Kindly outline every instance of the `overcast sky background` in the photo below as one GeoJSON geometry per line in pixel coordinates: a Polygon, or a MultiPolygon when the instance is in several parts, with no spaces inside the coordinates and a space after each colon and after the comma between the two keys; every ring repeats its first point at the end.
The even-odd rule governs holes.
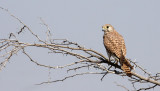
{"type": "MultiPolygon", "coordinates": [[[[32,29],[33,32],[37,33],[40,37],[45,39],[45,34],[46,28],[39,23],[41,23],[39,17],[42,17],[52,30],[53,36],[55,38],[65,38],[71,41],[76,42],[83,45],[87,48],[93,49],[107,56],[103,43],[102,39],[103,33],[101,27],[105,24],[112,24],[115,28],[124,38],[126,43],[127,51],[127,58],[131,58],[132,60],[136,60],[136,62],[151,73],[155,73],[160,71],[160,63],[159,59],[160,55],[159,51],[160,51],[160,0],[0,0],[0,6],[7,9],[21,20],[32,29]]],[[[0,72],[0,89],[3,91],[76,91],[118,91],[125,91],[123,88],[116,86],[115,82],[124,85],[129,89],[133,89],[131,84],[125,78],[110,74],[106,76],[102,82],[100,80],[103,75],[92,75],[78,76],[74,78],[69,79],[63,82],[49,84],[37,86],[36,84],[48,80],[48,69],[40,67],[29,61],[27,57],[19,53],[18,55],[13,57],[7,65],[5,69],[0,72]]],[[[56,64],[60,65],[66,63],[70,63],[69,59],[73,61],[77,59],[68,56],[64,58],[60,55],[50,54],[49,58],[46,50],[33,49],[27,49],[31,54],[38,62],[55,66],[56,64]]],[[[7,38],[10,32],[16,33],[23,26],[4,11],[0,9],[0,38],[7,38]]],[[[59,79],[63,78],[65,73],[55,74],[59,72],[51,71],[52,80],[59,79]]],[[[34,41],[32,36],[31,38],[25,30],[22,40],[28,42],[34,41]]],[[[159,87],[153,90],[158,91],[159,87]]]]}

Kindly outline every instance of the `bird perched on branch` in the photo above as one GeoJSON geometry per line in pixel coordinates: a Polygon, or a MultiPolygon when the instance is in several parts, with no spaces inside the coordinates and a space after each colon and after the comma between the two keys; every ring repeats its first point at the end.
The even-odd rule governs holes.
{"type": "Polygon", "coordinates": [[[111,57],[113,57],[117,62],[115,63],[118,63],[119,62],[121,66],[121,69],[125,72],[127,76],[131,77],[132,75],[131,73],[132,67],[129,61],[125,58],[126,54],[126,49],[124,40],[122,36],[115,30],[113,26],[109,24],[106,24],[102,26],[102,31],[104,31],[103,42],[107,52],[109,58],[109,62],[111,57]]]}

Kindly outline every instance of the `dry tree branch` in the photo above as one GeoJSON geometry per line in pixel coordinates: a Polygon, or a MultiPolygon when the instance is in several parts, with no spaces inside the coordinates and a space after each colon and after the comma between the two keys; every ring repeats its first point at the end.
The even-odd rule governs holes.
{"type": "MultiPolygon", "coordinates": [[[[67,72],[73,70],[77,70],[89,68],[88,71],[90,72],[85,72],[73,74],[69,76],[64,76],[64,78],[60,80],[55,80],[51,81],[43,82],[39,84],[52,83],[66,80],[67,79],[77,76],[87,74],[100,74],[104,76],[100,79],[103,79],[106,74],[114,74],[119,76],[123,76],[127,77],[125,73],[122,70],[120,65],[113,62],[116,60],[113,60],[109,61],[104,55],[92,49],[89,49],[82,46],[77,43],[69,41],[70,40],[64,39],[52,39],[51,36],[50,29],[46,23],[41,19],[43,25],[45,25],[47,29],[47,34],[46,32],[47,38],[46,40],[39,39],[41,38],[36,34],[24,23],[18,18],[16,17],[6,9],[0,7],[0,9],[5,11],[11,16],[19,22],[23,27],[17,33],[17,34],[10,33],[10,37],[9,35],[8,39],[0,39],[0,58],[3,59],[0,63],[0,72],[5,66],[6,68],[7,63],[11,60],[12,56],[13,56],[20,52],[28,57],[30,61],[38,66],[39,66],[55,70],[58,69],[65,69],[67,72]],[[76,57],[78,61],[72,62],[72,63],[60,66],[53,66],[42,64],[41,64],[37,61],[34,60],[30,55],[30,54],[25,51],[26,48],[30,48],[31,47],[40,48],[44,48],[48,50],[48,53],[57,54],[67,55],[69,56],[76,57]],[[33,43],[19,42],[19,40],[17,36],[21,35],[21,34],[24,30],[25,29],[32,34],[31,35],[35,37],[38,41],[39,42],[33,43]],[[98,69],[97,72],[89,71],[92,69],[98,69]],[[10,38],[15,37],[12,39],[10,38]]],[[[131,60],[129,60],[134,67],[135,67],[135,72],[138,68],[140,71],[140,72],[145,74],[144,76],[140,75],[137,73],[132,71],[132,77],[129,77],[129,81],[133,84],[133,87],[139,91],[143,90],[147,90],[160,86],[160,73],[158,73],[155,75],[148,73],[144,68],[140,66],[136,63],[131,60]],[[135,88],[136,84],[148,84],[152,85],[151,87],[141,88],[135,88]]]]}
{"type": "Polygon", "coordinates": [[[115,83],[116,85],[123,88],[127,91],[129,91],[129,89],[122,85],[117,83],[116,81],[115,83]]]}
{"type": "Polygon", "coordinates": [[[67,76],[60,80],[51,81],[47,82],[49,81],[45,82],[43,82],[35,85],[40,85],[48,83],[51,83],[63,81],[70,78],[77,76],[88,74],[103,74],[105,73],[92,72],[84,72],[86,73],[81,73],[68,76],[67,76]]]}
{"type": "Polygon", "coordinates": [[[153,89],[158,85],[153,85],[153,86],[146,88],[141,88],[136,91],[146,90],[153,89]]]}

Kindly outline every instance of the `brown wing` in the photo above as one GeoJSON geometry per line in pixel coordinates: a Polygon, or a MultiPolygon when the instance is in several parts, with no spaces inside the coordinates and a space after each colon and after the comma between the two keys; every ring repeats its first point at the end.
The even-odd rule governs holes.
{"type": "Polygon", "coordinates": [[[104,35],[104,44],[107,51],[111,53],[112,56],[116,56],[118,58],[121,65],[122,70],[128,75],[126,76],[130,76],[128,77],[132,76],[132,75],[131,71],[132,67],[128,60],[125,58],[126,54],[126,50],[125,43],[123,38],[119,33],[114,30],[113,32],[109,32],[104,35]]]}
{"type": "Polygon", "coordinates": [[[115,32],[110,32],[104,35],[104,44],[107,50],[110,51],[111,54],[117,56],[115,57],[120,58],[121,56],[121,50],[122,50],[125,57],[126,53],[126,49],[123,37],[119,34],[117,33],[119,32],[113,31],[115,32]]]}

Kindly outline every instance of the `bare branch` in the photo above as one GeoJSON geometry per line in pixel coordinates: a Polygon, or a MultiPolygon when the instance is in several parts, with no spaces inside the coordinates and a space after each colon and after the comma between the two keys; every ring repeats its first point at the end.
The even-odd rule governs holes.
{"type": "Polygon", "coordinates": [[[153,85],[153,86],[146,88],[141,88],[136,91],[146,90],[153,89],[158,85],[153,85]]]}
{"type": "Polygon", "coordinates": [[[90,74],[103,74],[105,73],[92,72],[85,72],[86,73],[73,74],[75,75],[68,76],[60,80],[48,81],[50,82],[46,81],[48,82],[43,82],[39,84],[35,84],[37,85],[40,85],[48,83],[61,82],[69,78],[70,78],[81,75],[90,74]]]}
{"type": "Polygon", "coordinates": [[[116,85],[121,87],[125,89],[127,91],[128,91],[130,90],[126,88],[126,87],[115,82],[116,85]]]}

